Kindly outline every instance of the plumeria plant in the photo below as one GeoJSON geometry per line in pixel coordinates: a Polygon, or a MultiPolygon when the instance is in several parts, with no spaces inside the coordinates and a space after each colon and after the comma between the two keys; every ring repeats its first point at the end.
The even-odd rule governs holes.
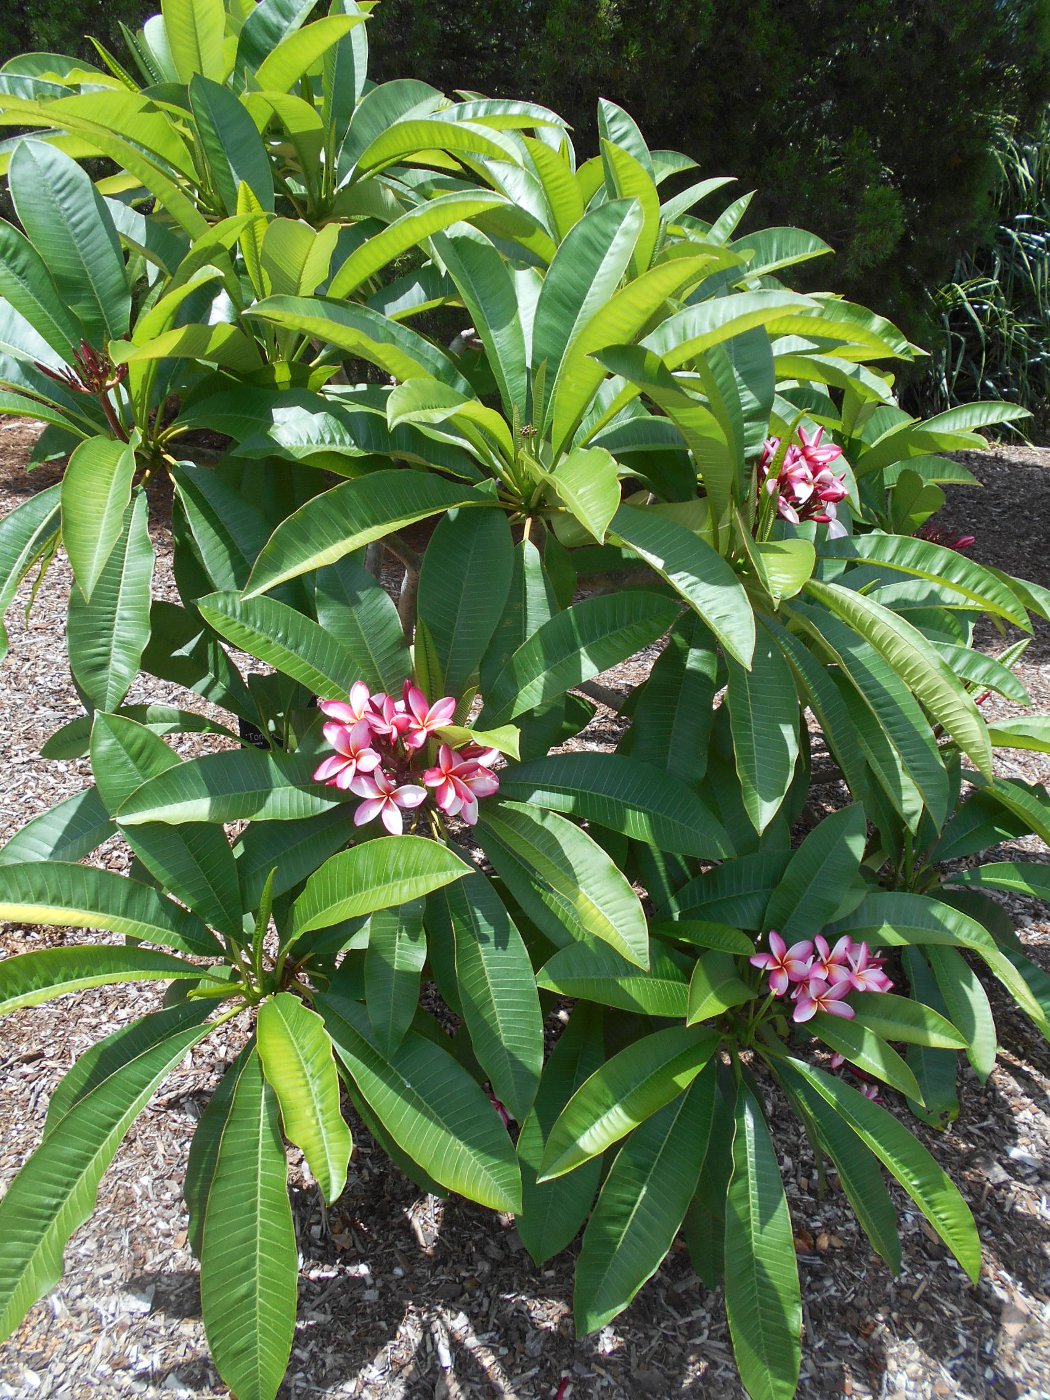
{"type": "Polygon", "coordinates": [[[1050,1033],[1050,979],[1027,958],[992,891],[1050,895],[1037,862],[958,863],[1024,832],[1050,842],[1047,792],[997,775],[996,748],[1050,749],[1047,720],[986,721],[986,694],[1029,703],[1014,667],[1050,592],[977,563],[929,524],[949,484],[973,479],[944,453],[984,445],[976,429],[1017,415],[1001,402],[913,420],[895,404],[892,366],[920,353],[886,320],[831,293],[797,294],[781,279],[827,247],[799,229],[743,230],[747,197],[701,218],[724,179],[688,180],[688,157],[650,149],[625,111],[600,104],[598,155],[579,160],[563,120],[540,107],[367,79],[367,6],[339,0],[319,19],[306,6],[173,0],[99,68],[36,54],[0,69],[0,119],[30,132],[3,145],[21,227],[0,229],[0,408],[46,421],[36,458],[69,456],[63,479],[0,521],[0,604],[63,546],[74,570],[67,629],[71,675],[85,712],[47,739],[45,759],[89,758],[94,784],[32,820],[0,850],[0,917],[109,934],[0,961],[0,1014],[101,984],[164,982],[164,1004],[83,1055],[54,1092],[40,1145],[0,1201],[0,1331],[7,1336],[60,1277],[62,1253],[124,1136],[166,1074],[221,1024],[240,1042],[195,1132],[184,1186],[207,1333],[218,1370],[239,1400],[274,1400],[290,1358],[296,1319],[296,1251],[285,1146],[295,1145],[327,1203],[344,1189],[354,1132],[366,1131],[419,1186],[511,1214],[538,1264],[581,1234],[574,1309],[580,1331],[599,1329],[630,1303],[682,1231],[703,1282],[722,1287],[742,1381],[755,1400],[789,1400],[799,1379],[802,1296],[768,1100],[795,1112],[820,1163],[830,1161],[875,1251],[894,1269],[901,1258],[888,1172],[975,1281],[980,1245],[965,1200],[899,1116],[902,1105],[940,1127],[953,1117],[959,1056],[986,1077],[997,1046],[984,980],[993,977],[1044,1034],[1050,1033]],[[176,597],[155,595],[148,506],[161,477],[171,485],[176,597]],[[184,687],[184,707],[126,703],[140,672],[184,687]],[[90,862],[115,835],[134,857],[127,879],[90,862]],[[180,760],[164,737],[201,732],[212,752],[180,760]],[[982,617],[1005,637],[994,657],[973,647],[982,617]],[[77,162],[100,155],[116,168],[95,184],[77,162]],[[599,702],[614,712],[597,740],[589,727],[599,702]],[[632,660],[627,686],[605,673],[632,660]]]}

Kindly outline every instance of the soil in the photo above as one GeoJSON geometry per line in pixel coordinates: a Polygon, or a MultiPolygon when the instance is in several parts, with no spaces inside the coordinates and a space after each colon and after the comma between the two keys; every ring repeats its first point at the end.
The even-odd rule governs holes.
{"type": "MultiPolygon", "coordinates": [[[[625,1314],[591,1338],[576,1338],[571,1321],[573,1250],[537,1270],[524,1251],[511,1222],[461,1202],[422,1197],[355,1127],[356,1149],[346,1193],[328,1213],[294,1161],[293,1199],[303,1261],[296,1346],[282,1396],[409,1400],[501,1396],[529,1400],[553,1398],[740,1397],[720,1293],[700,1285],[679,1245],[625,1314]]],[[[897,1192],[905,1265],[896,1279],[871,1252],[839,1190],[822,1191],[808,1147],[791,1116],[772,1107],[797,1237],[805,1324],[801,1400],[852,1397],[1046,1400],[1050,1395],[1050,1045],[992,988],[1003,1053],[985,1086],[967,1070],[960,1075],[961,1116],[946,1134],[930,1133],[887,1096],[956,1181],[975,1212],[985,1250],[981,1284],[972,1288],[905,1196],[897,1192]]],[[[201,1322],[196,1266],[188,1249],[181,1183],[191,1132],[218,1077],[219,1056],[233,1057],[242,1035],[234,1024],[185,1061],[138,1121],[102,1183],[96,1212],[67,1248],[65,1278],[0,1350],[0,1397],[213,1397],[227,1394],[210,1364],[201,1322]]],[[[36,756],[43,739],[80,711],[65,661],[63,629],[69,571],[57,560],[27,622],[16,607],[7,616],[12,649],[0,672],[0,700],[9,719],[0,759],[0,839],[6,840],[31,816],[89,782],[86,762],[45,763],[36,756]]],[[[49,1093],[73,1060],[98,1038],[158,1003],[157,990],[113,988],[72,997],[0,1020],[0,1189],[38,1144],[49,1093]]],[[[1050,586],[1050,451],[1009,447],[966,459],[986,489],[956,491],[937,524],[978,537],[971,556],[1050,586]]],[[[0,427],[0,516],[58,476],[50,468],[24,473],[35,426],[12,421],[0,427]]],[[[1038,712],[1050,713],[1050,628],[1042,626],[1019,669],[1038,712]]],[[[1050,926],[1044,906],[1008,898],[1029,954],[1050,971],[1050,926]]],[[[4,954],[89,938],[84,934],[9,926],[0,930],[4,954]]],[[[1042,782],[1050,778],[1050,762],[1038,753],[1000,752],[1001,772],[1042,782]]],[[[152,681],[138,683],[132,696],[208,710],[200,699],[152,681]]],[[[157,588],[170,591],[170,545],[161,501],[153,522],[159,557],[157,588]]],[[[1044,847],[1032,840],[1001,848],[993,858],[1049,859],[1044,847]]],[[[126,850],[114,839],[94,859],[117,871],[127,868],[126,850]]],[[[189,735],[175,744],[187,756],[207,742],[189,735]]],[[[984,644],[997,651],[1005,642],[990,630],[984,644]]],[[[603,682],[622,687],[631,677],[612,673],[603,682]]],[[[1016,712],[996,700],[989,714],[1016,712]]]]}

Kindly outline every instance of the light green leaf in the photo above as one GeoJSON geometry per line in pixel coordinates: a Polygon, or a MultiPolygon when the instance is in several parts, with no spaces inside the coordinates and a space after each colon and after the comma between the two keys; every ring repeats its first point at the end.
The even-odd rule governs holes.
{"type": "MultiPolygon", "coordinates": [[[[47,542],[59,527],[60,483],[41,491],[0,519],[0,622],[14,598],[22,579],[47,546],[47,542]]],[[[8,644],[6,634],[0,625],[0,661],[7,654],[8,644]]]]}
{"type": "Polygon", "coordinates": [[[345,1187],[352,1144],[351,1134],[341,1114],[339,1082],[331,1043],[321,1018],[296,996],[281,991],[260,1005],[257,1023],[258,1054],[265,1078],[278,1099],[285,1136],[301,1149],[328,1205],[335,1201],[345,1187]]]}
{"type": "Polygon", "coordinates": [[[750,667],[755,649],[755,623],[751,604],[741,583],[727,563],[701,539],[683,525],[654,511],[623,505],[612,520],[611,534],[644,560],[675,588],[709,627],[731,657],[743,668],[750,667]]]}
{"type": "Polygon", "coordinates": [[[799,1282],[789,1211],[782,1184],[778,1160],[760,1105],[752,1092],[741,1083],[737,1096],[732,1172],[727,1203],[725,1245],[725,1281],[726,1305],[734,1351],[742,1382],[753,1400],[790,1400],[795,1394],[800,1368],[800,1335],[802,1319],[799,1282]]]}
{"type": "Polygon", "coordinates": [[[505,850],[553,895],[556,905],[564,910],[570,932],[577,930],[608,944],[633,964],[647,968],[649,955],[648,930],[637,894],[606,852],[578,827],[558,815],[513,802],[487,803],[477,830],[482,847],[499,872],[504,863],[502,854],[505,850]]]}
{"type": "Polygon", "coordinates": [[[697,1186],[711,1128],[717,1083],[713,1065],[709,1065],[683,1096],[664,1107],[633,1133],[616,1157],[585,1232],[575,1274],[574,1307],[578,1335],[593,1333],[622,1311],[659,1266],[671,1246],[697,1186]]]}
{"type": "Polygon", "coordinates": [[[501,791],[506,798],[575,816],[668,851],[710,860],[724,859],[730,852],[729,839],[717,818],[694,792],[673,776],[634,758],[617,754],[570,753],[551,756],[511,768],[501,775],[501,791]]]}
{"type": "Polygon", "coordinates": [[[371,916],[364,968],[365,1000],[376,1046],[381,1054],[388,1059],[396,1052],[412,1022],[419,998],[420,978],[427,956],[427,945],[423,925],[423,900],[419,898],[392,908],[377,911],[371,916]]]}
{"type": "MultiPolygon", "coordinates": [[[[856,1013],[853,1024],[868,1029],[884,1039],[944,1049],[963,1049],[966,1045],[966,1036],[937,1011],[911,998],[887,993],[851,993],[850,1002],[856,1013]]],[[[926,954],[941,950],[927,948],[926,954]]]]}
{"type": "Polygon", "coordinates": [[[122,530],[97,579],[89,603],[75,587],[70,599],[67,624],[67,639],[71,671],[78,686],[94,708],[110,712],[120,705],[139,671],[143,652],[150,635],[150,601],[154,554],[148,528],[148,509],[145,494],[140,491],[124,514],[122,530]]]}
{"type": "Polygon", "coordinates": [[[440,921],[442,936],[450,941],[454,952],[456,985],[462,1013],[475,1055],[488,1077],[494,1092],[518,1124],[525,1121],[535,1097],[543,1060],[543,1017],[529,953],[517,928],[488,878],[473,874],[442,889],[428,901],[427,919],[440,921]]]}
{"type": "Polygon", "coordinates": [[[260,554],[252,573],[246,597],[253,598],[289,579],[325,566],[407,525],[460,506],[491,504],[486,498],[477,496],[469,487],[453,484],[428,474],[403,470],[377,471],[359,479],[346,482],[311,499],[278,527],[260,554]]]}
{"type": "MultiPolygon", "coordinates": [[[[347,796],[312,780],[317,764],[317,755],[270,753],[251,748],[208,755],[182,764],[147,782],[123,803],[118,815],[122,827],[157,821],[176,826],[184,822],[283,821],[300,820],[346,806],[347,796]]],[[[347,830],[350,835],[350,817],[347,813],[347,830]]]]}
{"type": "Polygon", "coordinates": [[[703,954],[696,961],[689,985],[687,1015],[687,1024],[694,1025],[717,1016],[729,1008],[756,999],[757,991],[739,977],[739,965],[734,957],[725,952],[712,950],[703,954]]]}
{"type": "Polygon", "coordinates": [[[0,865],[47,861],[76,862],[93,851],[115,831],[97,788],[93,787],[77,793],[39,814],[21,827],[11,839],[0,848],[0,865]]]}
{"type": "Polygon", "coordinates": [[[536,985],[562,996],[649,1015],[677,1020],[685,1019],[689,986],[680,965],[666,953],[656,949],[652,950],[649,969],[642,969],[630,963],[606,944],[573,943],[554,954],[536,975],[536,985]]]}
{"type": "Polygon", "coordinates": [[[822,584],[811,579],[805,590],[855,629],[888,661],[915,696],[947,731],[981,771],[991,778],[991,748],[985,724],[973,700],[950,668],[929,648],[920,632],[871,598],[835,584],[822,584]]]}
{"type": "Polygon", "coordinates": [[[900,1183],[954,1255],[969,1278],[976,1284],[980,1268],[980,1242],[970,1210],[956,1188],[931,1156],[897,1119],[841,1080],[801,1061],[790,1059],[789,1064],[840,1116],[900,1183]]]}
{"type": "Polygon", "coordinates": [[[326,993],[316,999],[339,1056],[363,1097],[396,1143],[440,1184],[492,1209],[516,1212],[521,1208],[520,1175],[510,1138],[482,1089],[447,1051],[431,1040],[410,1030],[390,1061],[384,1059],[371,1041],[367,1014],[361,1005],[326,993]]]}
{"type": "Polygon", "coordinates": [[[163,944],[194,955],[215,956],[220,947],[199,919],[150,887],[115,874],[87,866],[54,862],[0,865],[0,918],[13,923],[85,929],[102,929],[152,943],[163,944]]]}
{"type": "Polygon", "coordinates": [[[923,1096],[912,1072],[904,1061],[881,1037],[868,1026],[851,1020],[835,1017],[818,1011],[808,1024],[815,1035],[834,1052],[841,1054],[863,1072],[888,1084],[909,1098],[923,1106],[923,1096]]]}
{"type": "Polygon", "coordinates": [[[575,449],[559,461],[553,472],[544,474],[554,492],[568,510],[598,544],[604,544],[607,527],[619,508],[621,495],[617,462],[605,448],[579,448],[575,449]]]}
{"type": "Polygon", "coordinates": [[[611,1057],[580,1086],[561,1112],[548,1137],[540,1169],[540,1182],[564,1175],[621,1139],[687,1088],[713,1056],[718,1043],[718,1034],[700,1029],[673,1027],[646,1035],[611,1057]]]}
{"type": "Polygon", "coordinates": [[[97,437],[80,442],[70,457],[61,485],[63,543],[76,579],[85,600],[90,601],[92,592],[113,549],[121,535],[136,466],[134,448],[111,439],[97,437]]]}
{"type": "Polygon", "coordinates": [[[287,1166],[277,1098],[264,1078],[257,1052],[250,1054],[237,1078],[215,1158],[206,1209],[201,1252],[201,1306],[209,1348],[219,1374],[241,1400],[274,1400],[288,1365],[295,1328],[298,1256],[287,1184],[287,1166]]]}
{"type": "Polygon", "coordinates": [[[510,657],[487,695],[481,725],[501,724],[555,699],[573,687],[605,671],[658,639],[676,620],[679,610],[674,602],[655,593],[634,589],[617,594],[587,598],[544,622],[510,657]]]}
{"type": "Polygon", "coordinates": [[[34,1006],[86,988],[125,982],[200,977],[203,969],[167,954],[142,948],[101,945],[103,946],[50,948],[0,960],[0,1017],[26,1006],[34,1006]]]}
{"type": "Polygon", "coordinates": [[[161,11],[168,43],[181,83],[190,85],[192,77],[199,75],[221,82],[225,76],[224,40],[225,18],[222,0],[161,0],[161,11]]]}
{"type": "Polygon", "coordinates": [[[291,941],[295,942],[314,929],[328,928],[341,921],[412,901],[463,877],[471,868],[442,844],[417,836],[384,836],[329,858],[307,881],[302,893],[292,906],[291,941]]]}

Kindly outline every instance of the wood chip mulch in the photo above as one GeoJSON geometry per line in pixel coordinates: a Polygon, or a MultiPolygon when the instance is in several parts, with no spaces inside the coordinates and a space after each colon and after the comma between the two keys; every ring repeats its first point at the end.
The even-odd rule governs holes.
{"type": "MultiPolygon", "coordinates": [[[[411,1400],[497,1396],[520,1400],[637,1400],[641,1397],[740,1397],[720,1295],[698,1284],[679,1246],[625,1315],[590,1338],[576,1339],[571,1322],[572,1250],[538,1270],[524,1251],[512,1224],[464,1203],[420,1197],[358,1130],[348,1190],[330,1212],[293,1161],[294,1205],[303,1260],[298,1332],[282,1400],[311,1397],[411,1400]]],[[[872,1254],[840,1191],[819,1192],[812,1156],[793,1118],[778,1108],[773,1114],[797,1234],[806,1334],[799,1396],[1045,1400],[1050,1396],[1050,1049],[1023,1017],[992,989],[1003,1054],[984,1087],[967,1069],[960,1074],[961,1116],[946,1134],[930,1133],[887,1095],[960,1186],[976,1215],[985,1250],[981,1285],[973,1289],[907,1199],[898,1191],[905,1265],[898,1279],[872,1254]]],[[[0,1350],[0,1397],[73,1400],[131,1396],[226,1396],[210,1363],[200,1318],[197,1269],[187,1246],[181,1183],[191,1133],[217,1077],[218,1056],[235,1054],[243,1033],[234,1023],[185,1061],[134,1127],[102,1184],[96,1213],[69,1244],[64,1280],[0,1350]]],[[[26,624],[17,608],[8,615],[12,651],[0,670],[0,699],[8,726],[0,757],[0,839],[6,840],[31,816],[89,782],[86,762],[45,763],[36,756],[43,739],[79,711],[65,659],[63,629],[69,571],[57,561],[26,624]]],[[[159,1002],[159,991],[113,987],[72,997],[0,1020],[0,1190],[39,1142],[48,1096],[62,1073],[91,1043],[159,1002]]],[[[955,491],[939,525],[978,536],[971,555],[1050,586],[1050,451],[1009,447],[966,459],[986,489],[955,491]]],[[[0,515],[57,478],[50,468],[24,474],[34,425],[0,423],[0,515]]],[[[1038,712],[1050,713],[1050,628],[1043,626],[1019,670],[1038,712]]],[[[1045,906],[1010,898],[1028,952],[1050,972],[1050,927],[1045,906]]],[[[0,952],[7,954],[97,936],[0,925],[0,952]]],[[[1009,752],[997,759],[1003,774],[1046,782],[1050,766],[1043,755],[1009,752]]],[[[140,681],[129,698],[208,707],[172,687],[140,681]]],[[[159,589],[170,590],[170,547],[161,507],[153,523],[160,554],[159,589]]],[[[993,858],[1050,859],[1038,841],[1001,848],[993,858]]],[[[116,871],[127,868],[127,853],[115,839],[95,858],[116,871]]],[[[175,743],[186,756],[202,751],[199,737],[175,743]]],[[[998,702],[989,714],[1014,712],[998,702]]]]}

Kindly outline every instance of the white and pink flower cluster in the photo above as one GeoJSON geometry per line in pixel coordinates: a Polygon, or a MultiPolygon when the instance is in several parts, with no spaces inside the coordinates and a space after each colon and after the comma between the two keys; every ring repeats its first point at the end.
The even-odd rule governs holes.
{"type": "Polygon", "coordinates": [[[856,944],[846,934],[831,947],[820,934],[812,940],[799,941],[789,947],[775,930],[768,933],[769,952],[758,952],[750,958],[750,963],[768,973],[769,990],[775,998],[789,994],[793,1003],[792,1020],[800,1023],[811,1019],[818,1010],[846,1019],[853,1019],[855,1011],[846,998],[853,992],[888,992],[893,984],[883,970],[883,961],[871,953],[866,943],[856,944]]]}
{"type": "Polygon", "coordinates": [[[846,529],[837,519],[837,504],[849,495],[843,477],[836,476],[831,470],[831,463],[842,457],[842,449],[831,443],[822,445],[823,428],[818,426],[810,437],[800,426],[798,432],[799,443],[788,446],[776,476],[770,473],[782,439],[773,437],[765,441],[759,467],[761,480],[767,493],[777,497],[777,511],[782,518],[795,525],[806,519],[827,525],[829,537],[836,538],[846,535],[846,529]]]}
{"type": "Polygon", "coordinates": [[[335,752],[317,767],[314,779],[363,798],[354,815],[355,825],[362,826],[378,817],[390,834],[400,835],[404,829],[403,811],[419,808],[430,794],[438,809],[473,826],[478,820],[478,800],[498,792],[499,780],[491,770],[498,750],[468,744],[456,750],[442,741],[435,766],[422,768],[427,742],[452,723],[457,701],[447,696],[431,705],[422,691],[411,681],[406,681],[400,701],[382,692],[371,693],[364,681],[352,685],[347,701],[323,700],[318,705],[329,721],[323,726],[324,736],[335,752]]]}

